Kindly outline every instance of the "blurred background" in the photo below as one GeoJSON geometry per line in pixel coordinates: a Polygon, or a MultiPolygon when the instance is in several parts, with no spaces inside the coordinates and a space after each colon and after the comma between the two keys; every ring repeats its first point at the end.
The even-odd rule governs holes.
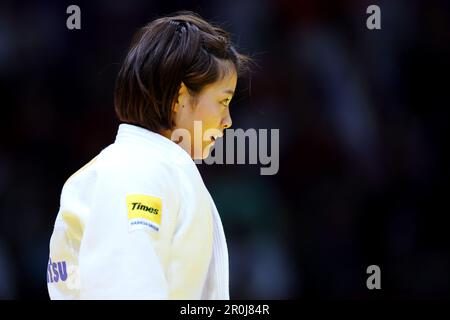
{"type": "Polygon", "coordinates": [[[229,245],[231,299],[388,298],[450,298],[449,215],[449,116],[448,101],[450,65],[450,3],[446,1],[393,0],[387,1],[250,0],[160,1],[1,1],[0,8],[0,299],[47,299],[46,274],[50,236],[58,209],[61,189],[66,179],[114,140],[118,124],[113,108],[113,93],[115,78],[135,31],[153,18],[179,10],[192,10],[230,31],[240,50],[252,56],[258,64],[250,78],[239,81],[240,91],[231,104],[233,128],[280,128],[280,168],[276,175],[260,176],[260,165],[198,165],[221,214],[229,245]],[[381,291],[368,291],[366,268],[373,263],[381,268],[381,291]],[[81,7],[81,30],[68,30],[66,9],[71,3],[81,7]],[[368,30],[366,9],[371,3],[381,7],[381,30],[368,30]]]}

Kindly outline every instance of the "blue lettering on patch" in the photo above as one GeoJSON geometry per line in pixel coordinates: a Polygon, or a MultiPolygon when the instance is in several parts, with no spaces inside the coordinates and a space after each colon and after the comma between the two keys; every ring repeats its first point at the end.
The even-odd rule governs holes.
{"type": "Polygon", "coordinates": [[[67,280],[67,272],[66,261],[54,262],[53,263],[51,259],[49,259],[47,271],[47,283],[50,283],[62,281],[63,282],[67,280]]]}

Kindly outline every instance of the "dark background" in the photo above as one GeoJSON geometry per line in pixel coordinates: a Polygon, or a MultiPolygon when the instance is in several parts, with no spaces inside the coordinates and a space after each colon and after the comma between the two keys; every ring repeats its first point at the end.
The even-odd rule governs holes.
{"type": "Polygon", "coordinates": [[[47,299],[46,272],[49,242],[63,184],[68,177],[114,140],[118,124],[113,109],[114,81],[134,32],[153,18],[182,9],[193,10],[230,31],[242,52],[250,54],[257,62],[251,81],[243,79],[239,84],[240,91],[231,106],[234,128],[280,128],[280,170],[275,176],[260,176],[260,165],[198,165],[222,217],[230,251],[231,298],[277,299],[296,298],[450,298],[448,214],[449,156],[447,139],[449,135],[448,98],[449,88],[450,6],[448,1],[339,1],[295,0],[123,1],[0,1],[0,7],[0,298],[47,299]],[[366,289],[366,268],[373,264],[380,265],[382,290],[376,292],[366,289]],[[366,9],[371,3],[381,6],[381,30],[368,30],[366,9]],[[66,8],[73,3],[81,7],[81,30],[68,30],[66,8]]]}

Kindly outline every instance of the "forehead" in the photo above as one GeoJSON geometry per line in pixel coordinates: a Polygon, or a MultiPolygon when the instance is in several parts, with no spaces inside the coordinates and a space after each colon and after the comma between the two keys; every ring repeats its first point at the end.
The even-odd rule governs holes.
{"type": "Polygon", "coordinates": [[[217,94],[219,93],[232,94],[235,90],[237,83],[237,73],[236,69],[234,65],[231,61],[221,61],[220,64],[221,72],[218,80],[211,84],[207,85],[204,89],[204,93],[212,93],[217,94]]]}

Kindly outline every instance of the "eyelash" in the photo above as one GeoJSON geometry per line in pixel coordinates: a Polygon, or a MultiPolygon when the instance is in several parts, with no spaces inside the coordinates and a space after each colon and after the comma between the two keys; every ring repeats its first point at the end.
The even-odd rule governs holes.
{"type": "Polygon", "coordinates": [[[232,99],[228,98],[224,100],[223,99],[222,104],[226,107],[230,106],[229,105],[229,103],[231,100],[232,99]]]}

